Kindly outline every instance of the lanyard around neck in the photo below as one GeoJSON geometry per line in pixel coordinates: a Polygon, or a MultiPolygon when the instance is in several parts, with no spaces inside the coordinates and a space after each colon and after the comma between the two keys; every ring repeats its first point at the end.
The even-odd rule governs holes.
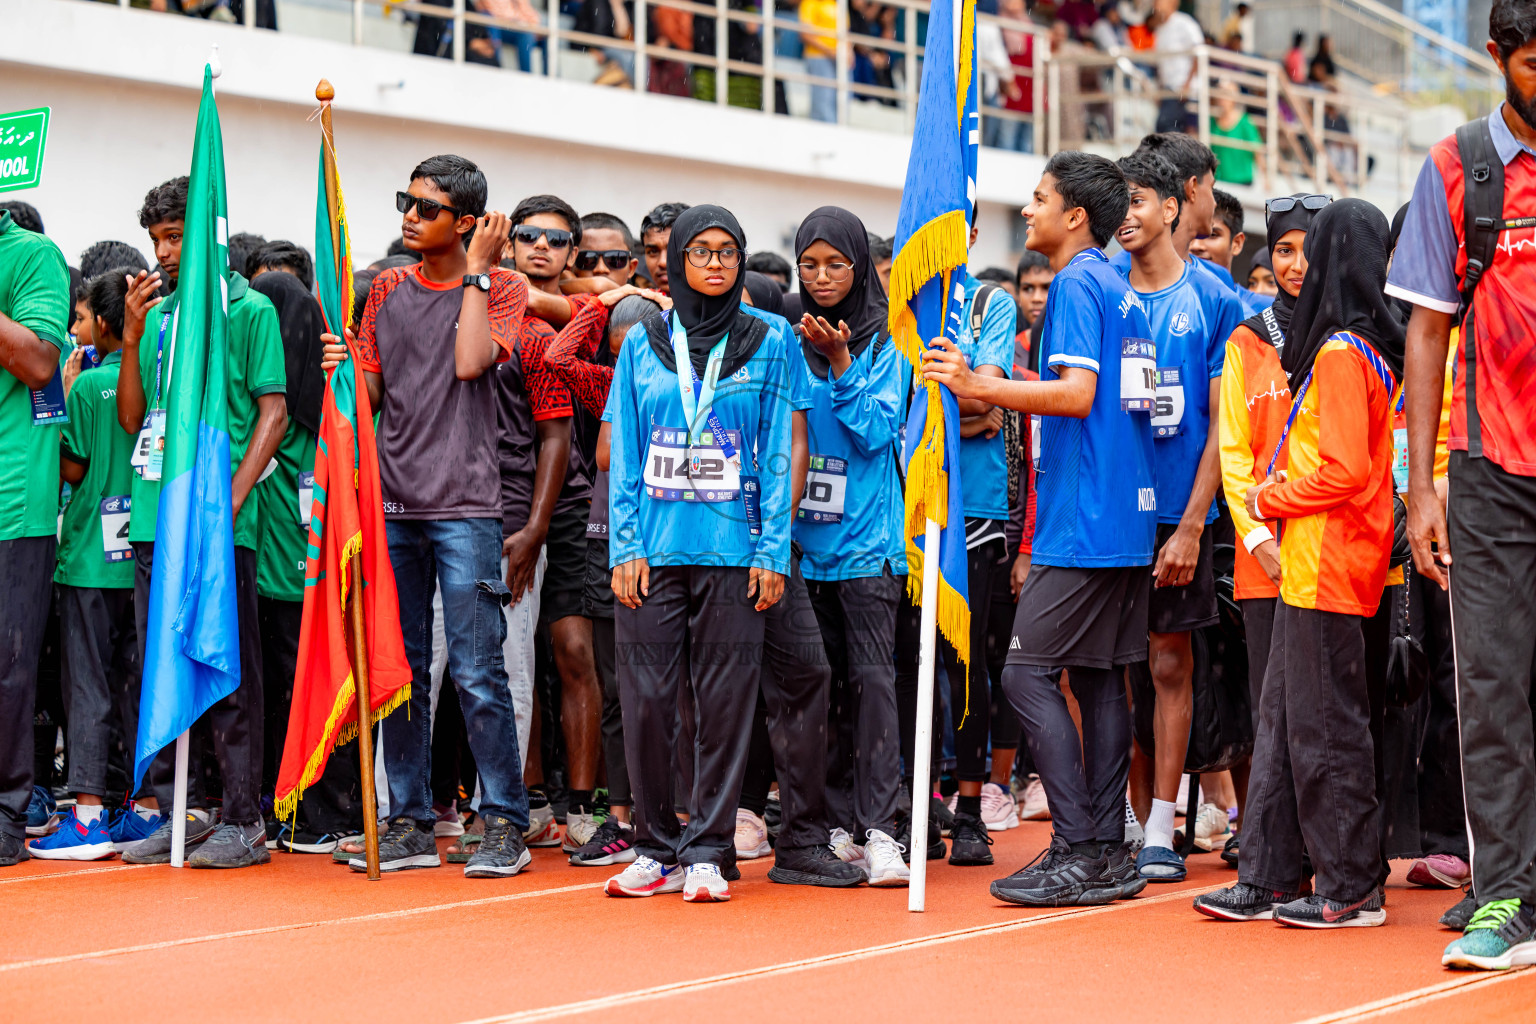
{"type": "Polygon", "coordinates": [[[674,313],[672,320],[671,338],[677,370],[680,396],[687,425],[690,444],[700,444],[703,440],[722,366],[728,335],[724,336],[712,347],[708,357],[702,381],[693,367],[689,352],[686,329],[674,313]]]}

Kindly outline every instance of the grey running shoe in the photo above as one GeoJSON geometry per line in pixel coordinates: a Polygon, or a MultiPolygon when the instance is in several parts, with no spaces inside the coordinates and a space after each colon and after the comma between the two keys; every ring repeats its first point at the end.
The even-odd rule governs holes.
{"type": "Polygon", "coordinates": [[[521,830],[506,816],[486,813],[483,817],[485,825],[484,837],[463,869],[466,878],[486,878],[509,877],[517,874],[531,863],[531,854],[525,844],[521,830]]]}
{"type": "Polygon", "coordinates": [[[1278,892],[1240,881],[1232,886],[1200,895],[1193,902],[1194,909],[1201,914],[1220,920],[1234,921],[1272,920],[1276,910],[1298,899],[1299,895],[1293,892],[1278,892]]]}
{"type": "MultiPolygon", "coordinates": [[[[407,817],[397,817],[390,820],[387,832],[379,840],[379,865],[382,873],[414,868],[439,867],[441,863],[433,834],[434,825],[432,821],[421,823],[407,817]]],[[[362,872],[367,871],[366,854],[351,857],[348,864],[353,871],[362,872]]]]}
{"type": "MultiPolygon", "coordinates": [[[[170,864],[172,841],[172,815],[164,814],[160,824],[150,836],[131,847],[123,853],[123,862],[130,864],[170,864]]],[[[185,836],[185,850],[189,857],[196,845],[200,844],[214,832],[216,827],[213,822],[204,820],[189,812],[186,817],[185,836]]],[[[265,833],[263,829],[262,839],[264,845],[265,833]]]]}
{"type": "Polygon", "coordinates": [[[0,867],[8,867],[30,859],[31,855],[27,849],[23,837],[14,836],[7,832],[0,831],[0,867]]]}
{"type": "Polygon", "coordinates": [[[1462,899],[1445,912],[1438,921],[1441,926],[1455,931],[1465,931],[1468,924],[1478,908],[1477,900],[1470,886],[1464,887],[1462,899]]]}
{"type": "Polygon", "coordinates": [[[1379,926],[1386,922],[1384,891],[1378,886],[1361,899],[1347,903],[1326,898],[1315,893],[1282,905],[1274,910],[1274,921],[1293,927],[1318,929],[1379,926]]]}
{"type": "Polygon", "coordinates": [[[186,858],[187,866],[195,868],[237,868],[269,863],[272,856],[266,847],[266,830],[261,821],[246,825],[224,822],[186,858]]]}

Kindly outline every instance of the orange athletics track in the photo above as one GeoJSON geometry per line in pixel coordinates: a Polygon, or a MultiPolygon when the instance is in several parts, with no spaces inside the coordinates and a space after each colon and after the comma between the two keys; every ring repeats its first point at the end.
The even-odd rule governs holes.
{"type": "Polygon", "coordinates": [[[987,894],[988,882],[1023,865],[1048,842],[1048,823],[1030,823],[994,837],[995,868],[929,867],[928,913],[908,914],[906,890],[829,890],[776,885],[765,880],[769,859],[744,863],[727,905],[687,905],[678,895],[618,901],[600,893],[610,869],[570,867],[558,849],[535,849],[532,868],[511,880],[464,880],[457,865],[403,872],[373,883],[322,856],[274,854],[271,866],[228,872],[126,866],[115,860],[76,865],[32,861],[0,874],[0,1022],[54,1022],[62,1005],[73,1019],[124,1022],[343,1020],[382,1010],[428,1024],[594,1020],[614,1016],[670,1021],[840,1019],[876,1014],[934,1022],[983,1019],[1178,1022],[1215,1016],[1247,1024],[1424,1024],[1454,1020],[1536,1021],[1536,970],[1495,974],[1449,972],[1438,966],[1438,953],[1452,936],[1435,923],[1457,894],[1389,884],[1386,927],[1313,933],[1265,923],[1225,924],[1201,918],[1189,908],[1193,894],[1236,879],[1214,853],[1193,856],[1185,884],[1151,886],[1137,899],[1097,908],[1027,910],[998,903],[987,894]]]}

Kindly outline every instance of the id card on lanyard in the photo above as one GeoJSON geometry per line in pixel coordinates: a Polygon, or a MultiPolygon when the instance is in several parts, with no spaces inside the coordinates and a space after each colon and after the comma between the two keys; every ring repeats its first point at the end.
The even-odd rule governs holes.
{"type": "Polygon", "coordinates": [[[165,441],[165,409],[159,406],[162,395],[164,350],[165,335],[173,320],[174,310],[163,313],[158,333],[154,389],[144,423],[136,441],[130,464],[145,481],[159,481],[162,476],[165,441]]]}
{"type": "Polygon", "coordinates": [[[745,472],[741,455],[712,408],[728,337],[724,336],[712,347],[707,360],[704,378],[700,379],[689,357],[686,330],[675,313],[671,319],[671,337],[678,377],[680,398],[687,426],[689,473],[702,472],[706,455],[705,434],[706,430],[740,480],[740,489],[749,532],[754,537],[761,536],[760,485],[758,478],[745,472]]]}
{"type": "Polygon", "coordinates": [[[59,425],[68,422],[61,369],[56,368],[53,376],[47,384],[41,389],[31,391],[33,415],[32,421],[34,427],[59,425]]]}

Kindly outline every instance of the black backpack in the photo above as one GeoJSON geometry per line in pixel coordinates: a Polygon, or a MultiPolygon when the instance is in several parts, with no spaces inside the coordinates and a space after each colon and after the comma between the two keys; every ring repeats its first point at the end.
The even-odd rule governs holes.
{"type": "Polygon", "coordinates": [[[1464,352],[1468,457],[1479,458],[1483,454],[1479,415],[1476,406],[1476,356],[1473,296],[1480,281],[1495,258],[1499,236],[1506,228],[1529,227],[1536,223],[1532,218],[1504,219],[1503,212],[1505,186],[1504,166],[1495,149],[1488,118],[1500,115],[1496,112],[1458,127],[1456,137],[1464,174],[1463,227],[1467,264],[1461,285],[1458,320],[1464,352]]]}

